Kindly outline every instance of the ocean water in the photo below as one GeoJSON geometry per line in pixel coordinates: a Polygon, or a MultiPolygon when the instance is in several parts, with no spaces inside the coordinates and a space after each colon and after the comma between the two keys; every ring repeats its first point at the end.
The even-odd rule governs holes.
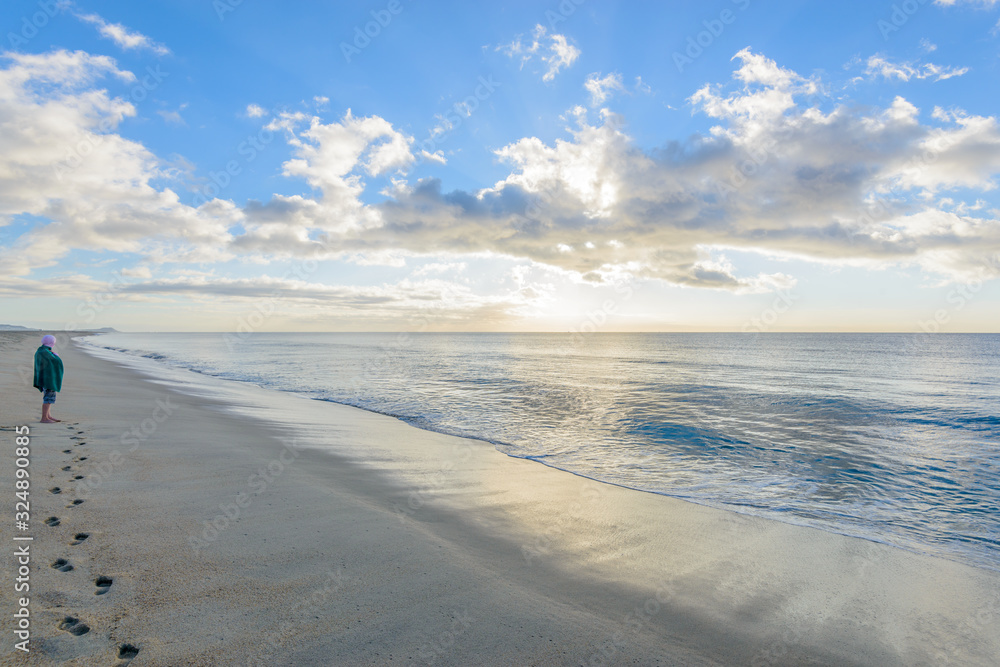
{"type": "Polygon", "coordinates": [[[560,334],[254,334],[241,340],[225,334],[108,334],[87,339],[87,343],[123,353],[148,357],[166,365],[350,405],[398,417],[418,427],[487,440],[503,452],[611,483],[880,542],[1000,571],[1000,335],[840,334],[595,334],[582,339],[560,334]]]}

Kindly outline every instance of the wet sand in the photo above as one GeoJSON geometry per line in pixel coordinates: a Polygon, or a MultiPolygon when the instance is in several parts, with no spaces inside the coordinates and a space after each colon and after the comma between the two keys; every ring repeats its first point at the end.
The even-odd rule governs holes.
{"type": "Polygon", "coordinates": [[[1000,651],[1000,574],[874,543],[701,506],[601,483],[501,454],[489,444],[420,430],[386,416],[209,378],[182,388],[69,346],[57,347],[66,364],[66,382],[53,411],[62,424],[39,425],[40,395],[21,374],[38,344],[38,334],[0,333],[3,459],[0,479],[10,498],[5,526],[2,665],[238,665],[991,665],[1000,651]],[[14,485],[13,426],[31,425],[31,654],[14,650],[14,485]]]}

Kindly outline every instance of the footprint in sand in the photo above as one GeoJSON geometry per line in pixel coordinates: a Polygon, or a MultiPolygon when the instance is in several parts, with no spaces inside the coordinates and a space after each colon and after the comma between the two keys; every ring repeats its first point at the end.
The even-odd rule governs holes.
{"type": "Polygon", "coordinates": [[[76,636],[80,636],[90,631],[90,627],[75,617],[68,616],[59,624],[58,628],[76,636]]]}
{"type": "Polygon", "coordinates": [[[44,523],[51,527],[59,526],[60,522],[59,518],[53,516],[46,519],[44,523]]]}
{"type": "Polygon", "coordinates": [[[74,536],[74,540],[69,544],[76,545],[80,544],[90,537],[88,533],[78,533],[74,536]]]}
{"type": "Polygon", "coordinates": [[[82,499],[76,499],[72,501],[70,505],[67,505],[68,508],[71,507],[80,505],[85,501],[82,499]]]}
{"type": "Polygon", "coordinates": [[[114,579],[106,576],[100,576],[94,581],[97,588],[94,595],[104,595],[109,591],[114,579]]]}
{"type": "Polygon", "coordinates": [[[72,479],[77,480],[84,479],[84,476],[82,475],[77,475],[72,479]]]}
{"type": "Polygon", "coordinates": [[[68,450],[63,450],[63,453],[69,454],[73,452],[72,451],[71,449],[66,449],[68,450]]]}
{"type": "Polygon", "coordinates": [[[125,642],[118,647],[118,655],[119,661],[115,663],[115,667],[123,667],[128,664],[136,657],[140,650],[139,648],[125,642]]]}
{"type": "Polygon", "coordinates": [[[79,462],[86,461],[88,457],[84,456],[83,457],[79,457],[78,460],[79,462]]]}
{"type": "Polygon", "coordinates": [[[61,488],[59,487],[54,487],[48,491],[53,494],[60,494],[61,492],[61,488]]]}
{"type": "Polygon", "coordinates": [[[61,469],[64,471],[71,471],[72,469],[72,467],[70,466],[66,466],[61,469]]]}
{"type": "Polygon", "coordinates": [[[69,563],[69,561],[63,558],[59,558],[51,564],[51,567],[58,570],[62,572],[68,572],[74,569],[73,565],[69,563]]]}

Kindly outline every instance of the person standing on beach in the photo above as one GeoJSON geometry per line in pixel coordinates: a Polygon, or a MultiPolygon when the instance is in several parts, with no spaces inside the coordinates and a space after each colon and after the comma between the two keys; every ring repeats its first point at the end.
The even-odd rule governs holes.
{"type": "Polygon", "coordinates": [[[63,362],[52,349],[56,341],[55,336],[47,335],[42,338],[42,345],[36,350],[34,358],[34,382],[33,386],[41,391],[43,395],[43,402],[41,423],[53,423],[61,421],[52,417],[50,413],[51,407],[55,402],[57,392],[61,391],[61,387],[64,371],[63,362]]]}

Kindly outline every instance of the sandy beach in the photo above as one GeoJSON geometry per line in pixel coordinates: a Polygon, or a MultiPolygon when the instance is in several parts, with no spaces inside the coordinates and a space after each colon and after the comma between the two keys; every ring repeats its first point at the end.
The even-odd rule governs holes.
{"type": "Polygon", "coordinates": [[[605,484],[501,454],[486,443],[419,430],[395,419],[357,409],[207,378],[192,391],[85,353],[74,345],[58,348],[68,372],[53,412],[60,424],[38,424],[41,400],[22,373],[38,343],[36,334],[0,333],[3,452],[2,478],[11,514],[4,523],[3,665],[626,665],[990,665],[1000,653],[1000,574],[867,541],[710,508],[605,484]],[[31,426],[30,594],[15,594],[14,427],[31,426]],[[30,596],[30,654],[14,649],[18,595],[30,596]]]}

